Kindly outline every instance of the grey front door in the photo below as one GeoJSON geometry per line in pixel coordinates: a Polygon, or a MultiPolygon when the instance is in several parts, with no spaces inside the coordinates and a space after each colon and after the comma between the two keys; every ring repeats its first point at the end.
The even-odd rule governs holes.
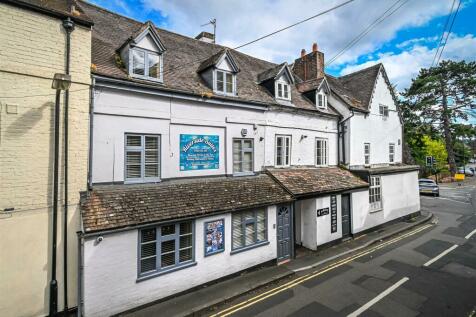
{"type": "Polygon", "coordinates": [[[351,202],[350,198],[350,194],[345,194],[341,196],[341,209],[342,229],[342,236],[345,237],[350,235],[351,233],[351,223],[350,219],[351,215],[350,216],[351,209],[350,202],[351,202]]]}
{"type": "Polygon", "coordinates": [[[291,209],[290,205],[281,205],[277,207],[277,234],[278,262],[290,259],[291,253],[291,209]]]}

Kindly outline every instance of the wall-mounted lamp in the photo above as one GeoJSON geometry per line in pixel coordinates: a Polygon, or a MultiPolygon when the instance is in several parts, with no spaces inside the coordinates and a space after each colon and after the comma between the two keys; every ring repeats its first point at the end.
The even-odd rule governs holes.
{"type": "Polygon", "coordinates": [[[264,137],[260,137],[259,140],[260,142],[264,140],[264,137]]]}
{"type": "Polygon", "coordinates": [[[305,135],[301,135],[301,137],[300,141],[301,141],[309,136],[305,135]]]}

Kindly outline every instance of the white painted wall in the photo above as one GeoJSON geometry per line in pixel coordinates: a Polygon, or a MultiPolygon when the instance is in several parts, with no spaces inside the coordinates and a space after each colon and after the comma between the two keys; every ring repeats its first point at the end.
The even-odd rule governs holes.
{"type": "Polygon", "coordinates": [[[364,143],[371,143],[370,165],[389,164],[389,143],[395,143],[395,163],[402,163],[402,147],[401,143],[402,137],[402,128],[396,107],[382,73],[380,73],[378,77],[373,98],[371,102],[369,115],[358,112],[349,120],[350,129],[348,129],[350,137],[349,148],[350,146],[350,166],[360,166],[364,165],[364,143]],[[387,119],[379,115],[379,104],[385,105],[389,107],[389,115],[387,119]]]}
{"type": "Polygon", "coordinates": [[[354,234],[382,224],[400,217],[405,216],[420,210],[420,204],[418,186],[418,171],[404,173],[383,175],[381,177],[382,187],[383,209],[375,212],[369,212],[369,202],[368,191],[363,191],[352,193],[352,231],[354,234]]]}
{"type": "Polygon", "coordinates": [[[137,46],[148,50],[157,52],[159,49],[149,34],[148,34],[142,39],[137,44],[137,46]]]}
{"type": "Polygon", "coordinates": [[[121,312],[188,289],[276,258],[277,254],[276,230],[274,226],[276,222],[276,207],[271,205],[268,209],[268,240],[270,244],[231,255],[231,214],[217,215],[195,220],[195,260],[197,265],[184,269],[137,282],[137,268],[138,230],[132,230],[106,235],[103,241],[95,245],[95,237],[87,238],[84,244],[84,302],[85,316],[107,316],[121,312]],[[225,218],[225,251],[214,255],[204,257],[204,222],[225,218]]]}
{"type": "Polygon", "coordinates": [[[337,165],[337,119],[324,117],[320,117],[280,111],[267,111],[225,106],[196,101],[188,101],[104,88],[95,93],[93,137],[93,150],[92,175],[93,183],[124,182],[124,133],[148,133],[161,135],[161,179],[196,176],[231,175],[233,172],[232,139],[242,137],[242,128],[247,130],[247,138],[254,138],[254,172],[260,172],[264,166],[274,166],[275,154],[275,134],[292,135],[291,161],[292,165],[315,165],[315,137],[327,138],[329,149],[329,165],[337,165]],[[195,134],[218,135],[220,140],[220,169],[191,171],[179,171],[179,142],[180,134],[195,134]],[[308,137],[300,139],[303,135],[308,137]]]}
{"type": "Polygon", "coordinates": [[[330,196],[326,196],[296,201],[296,243],[300,244],[309,249],[316,250],[318,246],[332,241],[338,239],[342,238],[341,195],[336,195],[337,201],[337,232],[331,234],[331,223],[330,200],[330,196]],[[329,214],[317,217],[317,209],[329,208],[329,214]]]}

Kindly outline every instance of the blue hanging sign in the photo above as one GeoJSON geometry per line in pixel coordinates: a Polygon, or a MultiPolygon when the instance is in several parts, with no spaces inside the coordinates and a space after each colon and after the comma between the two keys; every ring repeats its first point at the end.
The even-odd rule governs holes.
{"type": "Polygon", "coordinates": [[[194,170],[215,169],[219,168],[219,135],[196,135],[180,134],[180,171],[194,170]]]}

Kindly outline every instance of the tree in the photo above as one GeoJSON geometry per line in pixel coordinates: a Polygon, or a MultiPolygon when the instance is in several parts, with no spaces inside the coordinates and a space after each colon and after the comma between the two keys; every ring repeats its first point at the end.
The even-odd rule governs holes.
{"type": "Polygon", "coordinates": [[[435,168],[436,172],[439,172],[446,169],[447,153],[446,149],[445,144],[442,140],[438,139],[432,139],[426,135],[421,139],[424,145],[423,149],[424,149],[425,156],[431,156],[435,158],[436,162],[435,168]]]}
{"type": "Polygon", "coordinates": [[[467,62],[443,61],[438,66],[427,69],[421,69],[419,75],[412,82],[411,86],[404,94],[413,113],[421,118],[422,124],[434,127],[443,135],[451,174],[456,173],[456,165],[454,147],[454,140],[452,128],[453,124],[460,120],[468,120],[469,115],[476,117],[476,62],[467,62]]]}

